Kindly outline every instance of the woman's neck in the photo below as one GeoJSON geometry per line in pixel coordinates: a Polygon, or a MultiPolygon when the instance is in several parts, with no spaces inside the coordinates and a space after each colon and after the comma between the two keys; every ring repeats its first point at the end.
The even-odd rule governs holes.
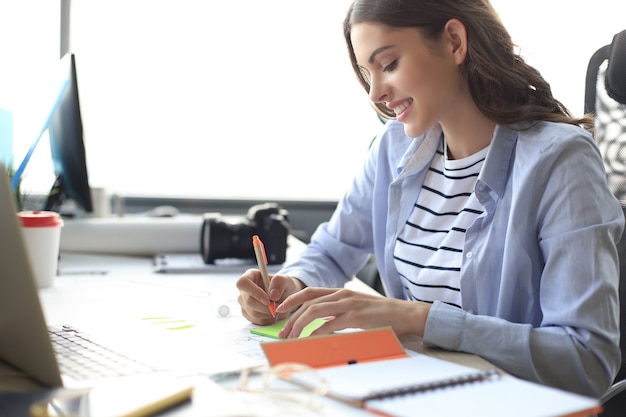
{"type": "Polygon", "coordinates": [[[442,128],[448,150],[448,157],[451,159],[461,159],[472,155],[488,146],[491,142],[495,128],[496,123],[486,118],[478,109],[470,98],[469,103],[458,106],[455,112],[441,121],[442,128]]]}

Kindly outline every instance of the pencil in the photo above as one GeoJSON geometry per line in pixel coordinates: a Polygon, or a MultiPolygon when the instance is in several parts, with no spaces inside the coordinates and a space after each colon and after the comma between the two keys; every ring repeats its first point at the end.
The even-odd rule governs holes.
{"type": "MultiPolygon", "coordinates": [[[[264,246],[258,235],[254,235],[252,239],[255,254],[258,266],[262,276],[264,289],[267,292],[269,289],[269,277],[267,269],[267,259],[265,251],[264,246]]],[[[269,310],[273,317],[276,317],[276,307],[275,302],[270,300],[269,310]]]]}

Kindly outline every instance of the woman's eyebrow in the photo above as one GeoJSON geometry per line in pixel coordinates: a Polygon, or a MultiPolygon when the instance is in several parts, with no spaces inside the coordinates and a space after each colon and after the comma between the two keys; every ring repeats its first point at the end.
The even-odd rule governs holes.
{"type": "Polygon", "coordinates": [[[386,45],[388,46],[383,46],[378,48],[373,51],[368,60],[369,65],[370,64],[373,64],[375,59],[377,55],[388,49],[393,47],[393,45],[386,45]]]}

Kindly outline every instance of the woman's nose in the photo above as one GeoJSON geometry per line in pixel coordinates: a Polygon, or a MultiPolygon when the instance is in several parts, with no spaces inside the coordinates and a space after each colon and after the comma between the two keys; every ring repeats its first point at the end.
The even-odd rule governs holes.
{"type": "Polygon", "coordinates": [[[369,99],[374,103],[378,103],[382,102],[387,101],[388,95],[387,87],[384,83],[374,78],[370,79],[369,99]]]}

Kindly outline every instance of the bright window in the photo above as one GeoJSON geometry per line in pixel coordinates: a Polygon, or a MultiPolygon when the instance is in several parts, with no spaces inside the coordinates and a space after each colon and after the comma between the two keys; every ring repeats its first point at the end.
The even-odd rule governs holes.
{"type": "Polygon", "coordinates": [[[345,0],[302,2],[290,0],[219,2],[200,0],[116,0],[107,2],[73,1],[71,48],[76,54],[92,183],[104,184],[123,194],[242,198],[337,199],[348,185],[351,176],[359,166],[371,140],[381,125],[351,71],[343,41],[341,23],[349,2],[345,0]]]}
{"type": "MultiPolygon", "coordinates": [[[[1,151],[13,149],[13,164],[18,166],[33,141],[42,128],[50,106],[52,106],[56,92],[60,87],[57,70],[60,51],[59,33],[60,29],[60,2],[49,0],[30,0],[28,1],[5,1],[0,3],[0,53],[2,64],[0,68],[0,108],[12,112],[13,147],[8,144],[8,138],[2,137],[1,151]]],[[[43,184],[43,189],[50,188],[54,179],[47,140],[43,138],[32,159],[29,167],[35,168],[24,174],[25,180],[36,179],[43,184]]]]}
{"type": "MultiPolygon", "coordinates": [[[[209,1],[205,0],[72,0],[70,49],[76,54],[90,181],[120,195],[312,200],[337,200],[361,164],[370,141],[381,125],[350,69],[340,26],[350,0],[321,0],[313,3],[288,0],[209,1]]],[[[585,73],[589,57],[599,47],[610,42],[614,33],[626,28],[613,0],[595,0],[591,6],[586,0],[492,0],[526,59],[540,70],[551,84],[555,95],[577,115],[582,115],[585,73]]],[[[10,105],[15,109],[15,160],[20,160],[43,120],[41,108],[49,105],[51,101],[37,94],[58,57],[58,2],[45,0],[0,4],[2,39],[17,39],[14,43],[3,42],[0,49],[8,47],[14,58],[2,74],[2,88],[11,79],[10,105]]]]}

